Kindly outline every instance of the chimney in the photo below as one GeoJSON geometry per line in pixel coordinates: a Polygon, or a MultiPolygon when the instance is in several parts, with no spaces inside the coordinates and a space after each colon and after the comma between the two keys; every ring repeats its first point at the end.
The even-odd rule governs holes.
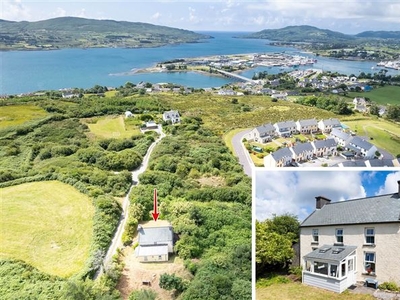
{"type": "Polygon", "coordinates": [[[325,197],[321,196],[314,197],[316,198],[316,209],[320,209],[325,205],[330,203],[331,201],[331,200],[325,197]]]}
{"type": "Polygon", "coordinates": [[[398,185],[398,195],[400,199],[400,180],[397,181],[398,185]]]}

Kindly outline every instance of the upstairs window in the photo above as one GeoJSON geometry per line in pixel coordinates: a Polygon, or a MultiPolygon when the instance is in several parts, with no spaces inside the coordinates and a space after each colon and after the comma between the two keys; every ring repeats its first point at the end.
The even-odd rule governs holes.
{"type": "Polygon", "coordinates": [[[365,243],[368,244],[375,244],[375,233],[374,228],[365,228],[365,243]]]}
{"type": "Polygon", "coordinates": [[[337,232],[335,234],[336,238],[336,243],[344,244],[343,243],[343,229],[338,229],[334,230],[337,232]]]}
{"type": "Polygon", "coordinates": [[[318,229],[313,229],[312,232],[313,242],[318,243],[319,241],[319,234],[318,229]]]}

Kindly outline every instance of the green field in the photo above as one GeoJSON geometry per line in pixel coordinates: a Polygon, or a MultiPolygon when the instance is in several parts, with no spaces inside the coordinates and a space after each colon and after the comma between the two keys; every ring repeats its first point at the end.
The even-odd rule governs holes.
{"type": "Polygon", "coordinates": [[[400,126],[395,123],[387,121],[382,119],[374,118],[358,117],[360,118],[346,118],[341,120],[342,123],[346,125],[359,136],[371,138],[370,142],[380,148],[384,149],[390,153],[394,155],[400,154],[400,126]]]}
{"type": "Polygon", "coordinates": [[[378,104],[386,105],[389,104],[395,104],[400,105],[400,87],[398,86],[386,86],[384,87],[376,88],[369,92],[363,92],[359,93],[355,92],[351,92],[347,95],[352,99],[356,97],[367,97],[372,101],[378,104]]]}
{"type": "Polygon", "coordinates": [[[6,127],[19,125],[29,121],[40,119],[46,116],[47,112],[41,108],[37,106],[31,105],[13,105],[11,106],[0,106],[0,128],[6,128],[6,127]]]}
{"type": "Polygon", "coordinates": [[[97,138],[127,138],[136,135],[140,134],[140,130],[132,126],[126,127],[125,120],[123,116],[107,116],[103,117],[97,119],[96,123],[93,123],[90,121],[86,123],[88,126],[92,135],[97,138]]]}
{"type": "Polygon", "coordinates": [[[68,277],[79,272],[83,267],[88,257],[92,238],[94,208],[89,198],[70,186],[57,181],[27,183],[0,189],[1,196],[0,225],[1,230],[0,241],[0,258],[9,258],[22,260],[46,273],[64,277],[68,277]]]}
{"type": "Polygon", "coordinates": [[[306,300],[310,299],[317,300],[327,300],[325,299],[334,300],[371,300],[376,299],[370,295],[357,294],[346,292],[346,291],[341,294],[336,293],[329,291],[324,290],[294,282],[289,283],[273,284],[267,287],[257,288],[256,291],[256,299],[259,300],[269,299],[290,300],[306,300]]]}

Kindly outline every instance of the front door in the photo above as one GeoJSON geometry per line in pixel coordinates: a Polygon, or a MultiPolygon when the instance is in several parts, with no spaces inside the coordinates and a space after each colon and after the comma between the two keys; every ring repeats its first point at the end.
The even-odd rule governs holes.
{"type": "Polygon", "coordinates": [[[348,286],[349,286],[356,283],[356,275],[357,271],[356,270],[356,265],[355,256],[351,256],[347,258],[347,282],[348,286]]]}

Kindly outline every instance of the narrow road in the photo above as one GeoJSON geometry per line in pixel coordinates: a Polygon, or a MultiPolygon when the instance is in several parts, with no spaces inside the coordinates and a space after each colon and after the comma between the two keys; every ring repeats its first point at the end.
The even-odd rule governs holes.
{"type": "Polygon", "coordinates": [[[232,140],[232,144],[234,149],[235,155],[239,158],[239,162],[242,166],[245,173],[247,175],[252,178],[252,169],[255,168],[254,164],[247,150],[242,143],[243,137],[251,131],[250,129],[247,130],[243,131],[233,136],[232,140]]]}
{"type": "Polygon", "coordinates": [[[138,177],[147,169],[149,161],[151,154],[155,147],[166,135],[163,133],[161,125],[159,125],[159,129],[157,131],[160,135],[155,142],[152,143],[148,149],[146,155],[144,156],[142,164],[136,170],[132,171],[132,183],[126,196],[125,197],[121,206],[122,206],[123,211],[120,218],[117,230],[115,231],[114,236],[107,252],[104,258],[103,263],[98,272],[94,276],[95,280],[103,274],[105,268],[110,265],[113,256],[122,245],[122,235],[124,231],[125,226],[128,220],[129,206],[130,202],[129,200],[129,196],[134,186],[138,185],[139,181],[138,177]]]}

